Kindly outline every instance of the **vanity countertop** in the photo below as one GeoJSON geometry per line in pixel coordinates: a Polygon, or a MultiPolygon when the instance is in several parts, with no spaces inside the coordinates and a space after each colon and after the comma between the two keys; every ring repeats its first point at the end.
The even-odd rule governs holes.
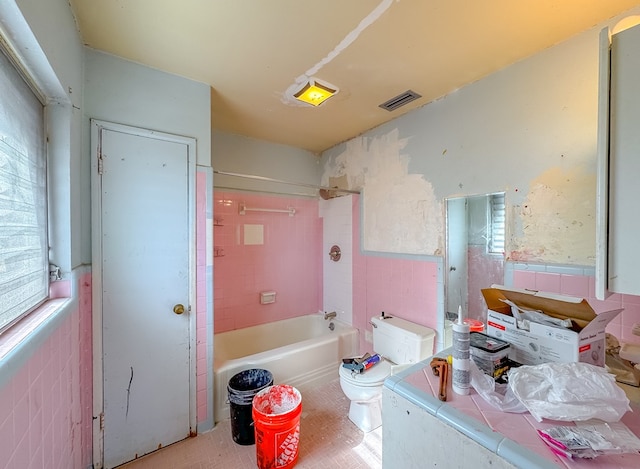
{"type": "MultiPolygon", "coordinates": [[[[439,378],[433,375],[429,359],[388,378],[385,382],[385,387],[398,394],[459,431],[514,466],[540,469],[544,468],[599,469],[637,469],[640,465],[640,454],[629,454],[602,456],[592,460],[582,459],[566,459],[554,455],[536,433],[536,429],[548,428],[560,425],[573,425],[573,423],[548,420],[537,422],[529,412],[519,414],[502,412],[490,405],[472,388],[469,395],[454,394],[449,383],[446,402],[442,402],[437,399],[439,378]]],[[[636,435],[640,437],[640,406],[637,399],[640,394],[640,389],[629,386],[621,385],[631,400],[632,412],[627,412],[621,420],[636,435]]]]}

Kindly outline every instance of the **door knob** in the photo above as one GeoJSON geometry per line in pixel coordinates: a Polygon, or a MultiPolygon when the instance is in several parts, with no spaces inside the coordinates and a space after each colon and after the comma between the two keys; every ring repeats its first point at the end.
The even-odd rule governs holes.
{"type": "Polygon", "coordinates": [[[173,308],[173,312],[178,315],[179,315],[183,314],[185,310],[183,305],[181,304],[176,304],[173,308]]]}

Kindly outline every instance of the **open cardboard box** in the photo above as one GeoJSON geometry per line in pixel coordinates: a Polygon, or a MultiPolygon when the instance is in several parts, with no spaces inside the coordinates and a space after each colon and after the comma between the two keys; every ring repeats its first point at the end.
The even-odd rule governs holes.
{"type": "Polygon", "coordinates": [[[605,365],[605,326],[623,310],[618,309],[596,314],[585,299],[543,292],[513,289],[498,285],[491,285],[493,287],[481,290],[488,308],[487,319],[487,334],[511,343],[509,358],[521,364],[533,365],[550,362],[583,362],[601,366],[605,365]],[[508,299],[523,309],[541,311],[550,316],[562,319],[571,319],[573,324],[571,329],[552,326],[530,322],[529,330],[519,328],[516,319],[512,314],[510,306],[502,301],[508,299]]]}

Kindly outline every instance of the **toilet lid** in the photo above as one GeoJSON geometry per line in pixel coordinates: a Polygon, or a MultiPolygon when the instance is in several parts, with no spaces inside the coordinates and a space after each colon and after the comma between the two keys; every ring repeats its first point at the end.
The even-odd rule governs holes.
{"type": "Polygon", "coordinates": [[[367,370],[361,373],[357,373],[340,365],[339,374],[341,378],[361,386],[372,386],[381,384],[391,373],[391,364],[383,358],[382,360],[367,370]]]}

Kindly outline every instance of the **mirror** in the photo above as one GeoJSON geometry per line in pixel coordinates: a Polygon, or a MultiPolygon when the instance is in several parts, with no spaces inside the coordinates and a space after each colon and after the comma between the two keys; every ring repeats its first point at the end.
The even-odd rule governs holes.
{"type": "Polygon", "coordinates": [[[505,192],[489,194],[445,199],[446,207],[445,295],[445,347],[449,347],[451,343],[450,325],[456,319],[459,305],[467,313],[467,317],[484,323],[486,319],[486,305],[480,290],[494,284],[504,284],[504,257],[506,221],[505,192]]]}

